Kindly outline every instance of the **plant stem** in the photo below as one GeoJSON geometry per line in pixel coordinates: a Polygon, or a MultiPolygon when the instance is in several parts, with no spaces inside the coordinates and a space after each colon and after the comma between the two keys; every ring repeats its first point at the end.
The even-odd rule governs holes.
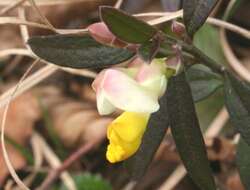
{"type": "Polygon", "coordinates": [[[90,142],[82,145],[79,149],[74,152],[67,158],[63,162],[61,166],[55,169],[50,171],[46,178],[43,182],[40,187],[36,188],[36,190],[44,190],[49,189],[49,188],[54,181],[59,177],[61,173],[69,168],[72,164],[78,160],[84,155],[89,152],[92,148],[94,148],[96,142],[94,141],[95,142],[90,142]]]}
{"type": "Polygon", "coordinates": [[[223,74],[223,73],[225,69],[225,67],[219,64],[215,61],[206,55],[200,50],[194,46],[193,45],[189,45],[182,43],[182,46],[183,50],[191,54],[197,58],[202,63],[208,67],[213,71],[219,74],[223,74]]]}
{"type": "Polygon", "coordinates": [[[165,39],[163,43],[165,43],[171,46],[178,44],[181,46],[184,51],[192,55],[203,64],[210,68],[213,71],[219,74],[223,74],[225,69],[225,67],[219,64],[215,61],[206,55],[200,50],[198,48],[191,44],[189,44],[183,41],[176,39],[165,34],[161,33],[162,36],[163,34],[164,39],[165,39]]]}

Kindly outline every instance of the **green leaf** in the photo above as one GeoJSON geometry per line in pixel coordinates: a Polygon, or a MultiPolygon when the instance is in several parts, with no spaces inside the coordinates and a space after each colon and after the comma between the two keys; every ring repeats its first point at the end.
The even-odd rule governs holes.
{"type": "Polygon", "coordinates": [[[225,101],[230,117],[231,120],[233,124],[240,133],[245,141],[250,145],[250,85],[247,83],[238,79],[231,74],[229,73],[225,73],[225,85],[224,83],[225,89],[225,101]]]}
{"type": "Polygon", "coordinates": [[[184,165],[186,168],[188,173],[196,185],[202,190],[216,190],[216,188],[207,156],[205,144],[202,136],[192,97],[191,90],[188,83],[184,72],[177,76],[170,79],[168,86],[168,98],[167,104],[169,116],[170,123],[172,134],[175,140],[177,148],[184,165]]]}
{"type": "Polygon", "coordinates": [[[211,12],[218,1],[219,0],[184,0],[183,3],[183,7],[184,13],[183,17],[186,28],[188,34],[192,37],[197,30],[202,26],[211,12]]]}
{"type": "MultiPolygon", "coordinates": [[[[99,176],[100,175],[94,175],[86,173],[87,174],[81,174],[73,176],[74,181],[78,190],[112,190],[112,188],[110,184],[99,176]]],[[[68,189],[64,186],[63,186],[59,189],[64,190],[68,189]]]]}
{"type": "Polygon", "coordinates": [[[159,49],[161,44],[160,45],[160,40],[157,38],[153,38],[153,39],[148,41],[141,45],[139,49],[138,48],[138,53],[141,58],[146,62],[150,63],[154,58],[158,52],[159,49]]]}
{"type": "Polygon", "coordinates": [[[236,160],[240,175],[242,183],[243,183],[246,189],[247,190],[249,190],[250,188],[250,153],[250,146],[241,138],[237,147],[237,149],[236,160]]]}
{"type": "Polygon", "coordinates": [[[108,27],[111,32],[120,39],[126,42],[131,43],[143,43],[151,39],[157,32],[157,30],[153,27],[142,21],[135,18],[120,10],[107,6],[101,6],[100,11],[100,15],[102,20],[108,27]]]}
{"type": "Polygon", "coordinates": [[[217,89],[223,86],[223,82],[220,76],[216,74],[211,71],[206,67],[202,65],[195,65],[188,69],[187,73],[187,77],[191,88],[194,101],[197,102],[202,100],[213,94],[217,89]]]}
{"type": "Polygon", "coordinates": [[[223,52],[222,47],[220,41],[220,37],[218,28],[216,28],[208,24],[204,24],[200,29],[195,35],[193,41],[194,45],[203,52],[209,57],[213,59],[218,62],[218,63],[223,64],[226,62],[223,52]]]}
{"type": "Polygon", "coordinates": [[[165,94],[160,100],[160,109],[158,112],[154,113],[151,115],[147,129],[143,137],[141,146],[140,147],[136,154],[131,158],[125,162],[125,165],[129,172],[132,179],[137,180],[141,178],[145,173],[149,165],[152,160],[154,155],[158,148],[162,140],[166,133],[166,131],[169,125],[169,122],[167,110],[167,95],[165,94]]]}
{"type": "Polygon", "coordinates": [[[28,43],[34,53],[40,58],[57,65],[66,67],[77,68],[101,68],[120,63],[127,60],[135,54],[125,49],[117,48],[103,45],[95,41],[94,39],[87,35],[50,35],[52,36],[33,37],[28,40],[28,43]]]}

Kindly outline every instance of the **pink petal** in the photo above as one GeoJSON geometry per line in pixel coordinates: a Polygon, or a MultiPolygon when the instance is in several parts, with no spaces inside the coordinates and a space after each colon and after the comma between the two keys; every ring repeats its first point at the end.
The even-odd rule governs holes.
{"type": "Polygon", "coordinates": [[[97,22],[99,23],[90,24],[92,25],[88,26],[89,34],[98,42],[109,45],[113,45],[119,47],[123,47],[127,46],[127,43],[123,42],[116,38],[116,36],[111,33],[106,25],[102,22],[97,22]]]}
{"type": "Polygon", "coordinates": [[[156,111],[159,109],[158,98],[155,94],[148,90],[143,87],[134,80],[127,75],[122,72],[118,70],[112,69],[108,69],[105,73],[103,79],[101,89],[103,89],[106,95],[106,97],[114,106],[123,110],[129,111],[132,112],[140,112],[151,113],[156,111]]]}

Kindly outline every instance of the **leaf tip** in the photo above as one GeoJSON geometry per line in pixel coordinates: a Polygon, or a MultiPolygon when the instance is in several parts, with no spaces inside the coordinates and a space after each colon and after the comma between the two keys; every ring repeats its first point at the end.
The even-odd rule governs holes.
{"type": "Polygon", "coordinates": [[[104,22],[103,16],[109,12],[111,10],[116,9],[110,6],[104,5],[101,6],[99,6],[99,16],[102,22],[103,20],[104,22]]]}

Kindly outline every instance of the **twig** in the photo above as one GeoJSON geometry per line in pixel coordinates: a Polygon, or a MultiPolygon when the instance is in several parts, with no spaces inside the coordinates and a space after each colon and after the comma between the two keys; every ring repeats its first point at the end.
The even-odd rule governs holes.
{"type": "Polygon", "coordinates": [[[34,58],[34,56],[30,54],[30,53],[27,49],[15,48],[14,49],[10,49],[2,50],[0,52],[0,59],[2,59],[12,55],[22,55],[34,58]]]}
{"type": "Polygon", "coordinates": [[[229,30],[238,34],[248,39],[250,39],[250,31],[246,29],[233,24],[219,19],[213,18],[208,18],[207,22],[210,24],[212,24],[221,28],[223,28],[229,30]]]}
{"type": "Polygon", "coordinates": [[[181,164],[177,166],[177,167],[172,173],[158,190],[170,190],[174,189],[179,182],[185,177],[187,173],[185,168],[184,165],[181,164]]]}
{"type": "MultiPolygon", "coordinates": [[[[19,89],[15,94],[13,98],[15,98],[36,85],[53,74],[60,69],[66,70],[68,72],[73,74],[77,74],[81,76],[93,78],[95,77],[96,73],[93,72],[88,70],[84,70],[74,71],[74,69],[69,69],[61,67],[58,67],[51,64],[45,66],[41,69],[37,71],[26,79],[20,84],[19,89]]],[[[13,91],[14,87],[8,90],[0,96],[0,107],[2,107],[6,105],[9,97],[13,91]]]]}
{"type": "MultiPolygon", "coordinates": [[[[245,80],[249,82],[250,82],[250,73],[247,68],[245,68],[238,58],[235,55],[233,51],[230,46],[226,36],[225,30],[222,28],[221,27],[220,34],[220,39],[222,46],[223,52],[227,60],[229,65],[239,76],[240,77],[245,80]]],[[[226,10],[226,14],[225,14],[224,18],[227,18],[229,14],[232,7],[233,7],[236,2],[235,0],[231,0],[226,10]]]]}
{"type": "Polygon", "coordinates": [[[76,161],[81,157],[88,152],[94,147],[96,143],[95,142],[92,142],[85,144],[80,147],[77,151],[73,153],[63,162],[61,166],[60,166],[54,170],[51,171],[46,178],[40,187],[37,188],[37,190],[44,190],[49,189],[50,185],[59,177],[62,172],[66,170],[76,161]]]}
{"type": "MultiPolygon", "coordinates": [[[[182,17],[183,13],[183,11],[181,10],[179,11],[178,11],[171,13],[164,13],[167,14],[163,16],[149,21],[147,22],[151,25],[156,25],[172,20],[177,18],[182,17]]],[[[144,12],[143,14],[139,14],[139,16],[146,16],[147,12],[146,15],[144,12]]],[[[155,13],[152,14],[156,15],[155,13]]]]}
{"type": "Polygon", "coordinates": [[[223,107],[214,119],[210,125],[210,126],[207,130],[205,134],[205,138],[211,139],[216,137],[220,132],[229,119],[229,115],[226,108],[224,107],[223,107]]]}
{"type": "MultiPolygon", "coordinates": [[[[65,5],[74,3],[87,2],[85,3],[90,2],[102,2],[102,0],[38,0],[37,3],[40,6],[48,6],[61,5],[65,5]]],[[[7,6],[13,2],[13,0],[1,0],[0,2],[0,6],[7,6]]],[[[23,4],[26,6],[31,6],[30,4],[26,3],[23,4]]]]}
{"type": "Polygon", "coordinates": [[[91,78],[95,78],[97,75],[97,73],[93,71],[86,69],[73,69],[64,67],[60,67],[60,69],[69,73],[76,75],[87,77],[91,78]]]}
{"type": "Polygon", "coordinates": [[[6,148],[5,141],[5,130],[6,120],[10,104],[13,99],[15,94],[18,90],[23,81],[29,73],[35,64],[39,62],[39,60],[36,60],[29,68],[25,73],[11,92],[10,95],[9,95],[6,103],[7,103],[3,113],[3,116],[1,124],[1,146],[3,153],[4,160],[9,171],[13,179],[18,185],[21,189],[28,190],[30,189],[22,182],[22,181],[17,174],[11,162],[6,148]]]}
{"type": "Polygon", "coordinates": [[[40,17],[40,18],[43,22],[45,24],[49,27],[52,31],[57,32],[53,25],[49,22],[49,21],[42,13],[38,7],[35,2],[35,0],[28,0],[34,10],[40,17]]]}
{"type": "MultiPolygon", "coordinates": [[[[209,127],[205,133],[205,138],[215,138],[220,132],[228,120],[229,118],[228,112],[224,106],[212,122],[209,127]]],[[[185,167],[181,164],[180,164],[161,186],[158,190],[170,190],[174,189],[177,184],[184,178],[187,173],[185,167]]]]}
{"type": "Polygon", "coordinates": [[[6,66],[2,73],[2,76],[6,76],[12,72],[14,68],[16,68],[23,58],[24,57],[20,55],[16,55],[13,59],[13,61],[12,59],[8,65],[6,65],[6,66]]]}
{"type": "MultiPolygon", "coordinates": [[[[8,25],[6,24],[13,25],[25,25],[31,27],[39,28],[44,29],[51,30],[51,28],[44,24],[42,24],[34,22],[24,20],[19,18],[13,17],[0,17],[0,25],[8,25]]],[[[88,30],[86,29],[56,29],[56,32],[60,34],[84,34],[88,33],[88,30]]],[[[53,30],[52,30],[53,32],[55,31],[53,30]]]]}
{"type": "Polygon", "coordinates": [[[237,0],[230,0],[230,1],[227,6],[227,7],[223,16],[223,19],[226,20],[230,15],[230,13],[235,4],[236,2],[237,4],[237,0]]]}
{"type": "MultiPolygon", "coordinates": [[[[22,38],[26,48],[30,51],[30,49],[28,45],[26,43],[29,38],[29,34],[27,25],[20,25],[20,29],[22,38]]],[[[26,20],[25,10],[24,7],[19,7],[18,10],[18,14],[20,19],[26,20]]]]}
{"type": "MultiPolygon", "coordinates": [[[[179,11],[168,13],[159,12],[145,13],[136,14],[133,16],[138,17],[156,17],[160,16],[159,18],[153,19],[147,22],[151,25],[157,25],[177,18],[183,16],[183,11],[181,10],[179,11]]],[[[250,39],[250,31],[248,30],[233,24],[222,20],[210,17],[209,17],[206,22],[213,25],[223,28],[239,34],[248,39],[250,39]]]]}
{"type": "MultiPolygon", "coordinates": [[[[39,172],[42,165],[43,160],[43,156],[41,148],[39,142],[38,143],[35,137],[34,139],[34,135],[32,135],[31,140],[31,144],[33,152],[34,158],[34,166],[31,171],[31,174],[28,176],[23,180],[26,185],[29,186],[30,186],[30,185],[36,176],[38,172],[39,172]]],[[[17,187],[13,187],[12,190],[18,190],[21,188],[17,187]]]]}
{"type": "Polygon", "coordinates": [[[37,14],[38,14],[40,18],[43,22],[50,30],[56,32],[54,33],[63,34],[71,34],[78,33],[76,34],[83,33],[88,33],[88,29],[65,29],[67,30],[62,29],[58,29],[54,27],[46,17],[41,11],[37,5],[35,1],[36,0],[28,0],[32,6],[32,7],[37,14]]]}
{"type": "MultiPolygon", "coordinates": [[[[207,22],[214,25],[224,28],[239,34],[246,38],[250,39],[250,33],[249,31],[245,29],[235,25],[218,19],[212,18],[208,18],[207,22]]],[[[28,21],[14,17],[0,17],[0,24],[24,25],[26,25],[30,27],[35,27],[44,29],[51,30],[51,27],[47,26],[48,25],[28,21]]],[[[177,11],[179,12],[168,13],[164,13],[165,16],[155,19],[148,21],[149,24],[154,25],[160,24],[164,22],[169,21],[182,16],[182,11],[177,11]]],[[[84,33],[82,34],[88,33],[88,29],[56,29],[56,28],[51,31],[53,31],[62,34],[77,34],[84,33]]],[[[134,15],[137,16],[144,16],[159,15],[163,15],[163,13],[142,13],[144,14],[134,15]]]]}
{"type": "MultiPolygon", "coordinates": [[[[204,54],[204,53],[194,46],[181,41],[177,41],[177,40],[167,36],[167,40],[165,42],[169,44],[169,45],[173,45],[176,43],[181,45],[184,51],[185,51],[195,56],[198,60],[202,61],[205,65],[212,69],[213,71],[218,73],[221,74],[224,72],[225,68],[219,64],[218,64],[212,59],[204,54]]],[[[223,21],[219,21],[213,18],[207,19],[211,21],[212,21],[213,24],[217,24],[222,27],[226,27],[241,34],[245,37],[250,39],[250,31],[244,29],[237,26],[223,21]]],[[[174,18],[181,17],[183,13],[182,11],[178,11],[171,14],[169,13],[165,16],[149,21],[148,23],[152,25],[158,24],[166,21],[171,20],[174,18]]],[[[244,78],[250,78],[250,74],[242,65],[241,69],[238,65],[238,69],[240,68],[242,72],[241,73],[244,78]],[[245,75],[249,74],[248,75],[248,76],[245,75]]],[[[139,16],[143,16],[150,15],[150,13],[142,13],[144,14],[139,14],[139,16]]],[[[233,62],[236,63],[235,59],[238,60],[234,57],[232,57],[233,54],[231,53],[231,58],[234,58],[233,62]]],[[[157,13],[153,13],[153,15],[157,15],[157,13]]],[[[229,48],[226,49],[229,51],[229,48]]],[[[159,13],[159,15],[161,14],[163,13],[159,13]]]]}
{"type": "Polygon", "coordinates": [[[132,181],[130,182],[123,187],[122,190],[133,190],[137,183],[138,182],[132,181]]]}
{"type": "Polygon", "coordinates": [[[115,8],[119,9],[121,6],[123,2],[123,0],[117,0],[116,4],[114,5],[114,9],[115,8]]]}
{"type": "MultiPolygon", "coordinates": [[[[57,156],[49,146],[43,138],[43,137],[38,134],[39,133],[34,133],[34,138],[35,138],[37,142],[39,142],[41,148],[46,159],[53,169],[57,168],[61,166],[61,162],[57,156]]],[[[60,172],[60,176],[64,183],[67,188],[67,189],[72,190],[76,190],[76,188],[73,180],[69,174],[68,172],[64,171],[61,174],[60,172]]]]}
{"type": "Polygon", "coordinates": [[[12,190],[12,187],[14,182],[10,179],[8,180],[7,181],[4,187],[4,190],[12,190]]]}
{"type": "Polygon", "coordinates": [[[1,8],[0,15],[1,16],[16,8],[24,3],[26,0],[19,0],[15,2],[13,2],[9,5],[2,9],[1,8]]]}
{"type": "MultiPolygon", "coordinates": [[[[43,80],[57,71],[57,67],[52,65],[49,65],[44,67],[30,76],[26,79],[19,85],[19,89],[18,90],[14,95],[12,98],[14,98],[18,96],[24,92],[31,88],[43,80]]],[[[16,87],[13,87],[6,91],[5,93],[0,96],[0,107],[1,107],[5,106],[8,102],[8,98],[10,97],[12,93],[15,88],[16,87]]]]}
{"type": "Polygon", "coordinates": [[[51,28],[44,24],[36,23],[37,22],[32,22],[21,19],[14,17],[0,17],[0,25],[7,25],[5,24],[14,25],[25,25],[38,28],[51,30],[51,28]]]}

